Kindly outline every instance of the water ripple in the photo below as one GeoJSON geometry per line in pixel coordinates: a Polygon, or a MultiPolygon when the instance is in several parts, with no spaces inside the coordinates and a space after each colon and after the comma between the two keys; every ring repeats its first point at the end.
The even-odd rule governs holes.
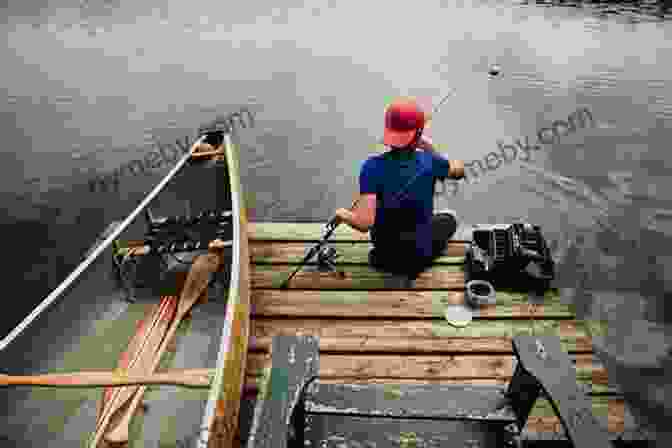
{"type": "Polygon", "coordinates": [[[595,17],[601,19],[620,18],[625,19],[632,23],[652,21],[666,21],[672,19],[672,9],[669,2],[652,0],[641,1],[623,1],[616,4],[597,1],[578,1],[574,0],[570,1],[560,0],[535,0],[534,5],[549,7],[570,7],[582,9],[589,12],[595,17]]]}

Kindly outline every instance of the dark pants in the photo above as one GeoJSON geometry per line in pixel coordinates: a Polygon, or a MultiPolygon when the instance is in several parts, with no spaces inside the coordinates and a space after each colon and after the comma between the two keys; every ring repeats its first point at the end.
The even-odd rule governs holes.
{"type": "Polygon", "coordinates": [[[369,254],[369,264],[376,269],[400,275],[405,275],[412,279],[416,279],[420,274],[432,264],[434,260],[442,255],[446,248],[449,239],[454,235],[457,228],[456,216],[451,212],[437,212],[432,219],[432,256],[427,258],[420,258],[414,253],[415,241],[415,235],[400,235],[397,245],[390,244],[372,249],[369,254]]]}

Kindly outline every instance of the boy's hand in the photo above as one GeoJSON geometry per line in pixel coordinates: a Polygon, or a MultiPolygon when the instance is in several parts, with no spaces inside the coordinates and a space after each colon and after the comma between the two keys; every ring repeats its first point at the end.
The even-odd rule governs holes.
{"type": "Polygon", "coordinates": [[[460,179],[464,178],[464,162],[461,160],[450,160],[449,162],[450,166],[449,171],[449,177],[456,179],[460,179]]]}
{"type": "Polygon", "coordinates": [[[350,212],[350,211],[347,210],[342,208],[340,208],[335,211],[334,221],[334,225],[337,226],[344,222],[346,222],[346,218],[350,212]]]}

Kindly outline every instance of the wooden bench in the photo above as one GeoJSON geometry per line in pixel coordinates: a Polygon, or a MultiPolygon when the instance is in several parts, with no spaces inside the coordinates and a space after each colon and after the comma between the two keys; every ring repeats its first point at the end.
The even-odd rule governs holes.
{"type": "Polygon", "coordinates": [[[577,386],[575,370],[567,354],[561,350],[559,338],[552,336],[515,336],[512,340],[513,349],[518,362],[515,374],[508,387],[443,385],[366,385],[321,383],[316,379],[319,371],[319,339],[311,336],[283,336],[275,336],[272,345],[270,375],[257,401],[247,446],[251,448],[325,446],[326,441],[337,442],[345,446],[461,446],[498,447],[516,443],[536,400],[543,395],[551,402],[566,432],[566,446],[599,448],[612,446],[608,434],[592,415],[591,402],[577,386]]]}

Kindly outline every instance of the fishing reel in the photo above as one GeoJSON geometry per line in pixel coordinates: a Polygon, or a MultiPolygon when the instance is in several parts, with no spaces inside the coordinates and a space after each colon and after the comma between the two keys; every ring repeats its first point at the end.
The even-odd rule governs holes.
{"type": "Polygon", "coordinates": [[[339,256],[335,248],[326,245],[319,249],[317,256],[317,262],[318,270],[323,271],[329,272],[333,272],[337,271],[335,261],[339,256]]]}
{"type": "Polygon", "coordinates": [[[316,254],[318,270],[325,272],[337,272],[335,261],[339,256],[339,255],[334,247],[328,245],[328,240],[338,226],[333,218],[324,226],[322,238],[317,247],[317,252],[316,254]]]}

